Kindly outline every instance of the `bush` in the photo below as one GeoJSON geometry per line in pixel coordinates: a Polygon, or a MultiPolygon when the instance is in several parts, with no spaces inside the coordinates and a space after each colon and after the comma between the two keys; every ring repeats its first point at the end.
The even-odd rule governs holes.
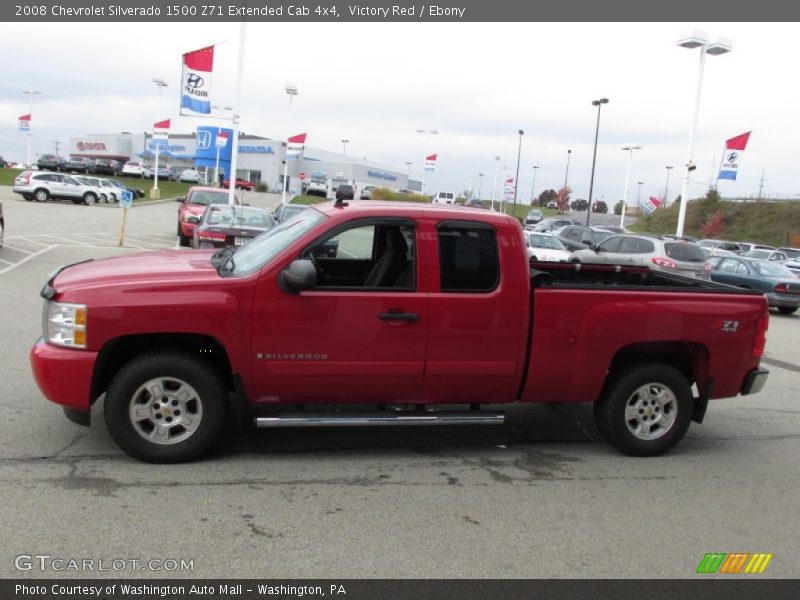
{"type": "Polygon", "coordinates": [[[268,192],[269,190],[267,184],[263,182],[260,182],[256,184],[255,191],[260,192],[268,192]]]}
{"type": "Polygon", "coordinates": [[[384,188],[372,189],[372,199],[375,200],[402,201],[424,203],[431,203],[430,197],[419,194],[405,194],[384,188]]]}

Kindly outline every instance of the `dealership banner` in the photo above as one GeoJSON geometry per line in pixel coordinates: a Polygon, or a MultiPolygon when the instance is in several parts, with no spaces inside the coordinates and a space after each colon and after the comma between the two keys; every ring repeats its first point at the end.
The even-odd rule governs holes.
{"type": "Polygon", "coordinates": [[[227,146],[228,140],[228,132],[220,130],[216,136],[215,145],[218,150],[227,146]]]}
{"type": "Polygon", "coordinates": [[[751,133],[750,131],[727,140],[725,147],[722,164],[719,172],[718,179],[736,180],[738,169],[751,133]]]}
{"type": "Polygon", "coordinates": [[[211,77],[213,70],[214,47],[210,46],[201,49],[183,54],[182,75],[181,114],[191,115],[193,114],[211,114],[211,77]],[[184,113],[183,108],[190,112],[184,113]]]}
{"type": "Polygon", "coordinates": [[[303,151],[307,135],[307,133],[303,133],[288,138],[286,158],[298,159],[303,151]]]}
{"type": "Polygon", "coordinates": [[[31,114],[26,114],[28,115],[23,115],[19,117],[18,122],[19,131],[28,132],[30,131],[31,119],[31,114]]]}
{"type": "Polygon", "coordinates": [[[508,198],[513,197],[515,190],[515,178],[507,178],[504,182],[503,191],[504,195],[508,198]]]}
{"type": "Polygon", "coordinates": [[[170,126],[170,119],[154,123],[153,128],[152,141],[150,145],[150,150],[162,149],[166,149],[168,145],[168,133],[170,126]]]}
{"type": "Polygon", "coordinates": [[[653,212],[661,206],[662,201],[657,198],[651,196],[647,199],[640,201],[640,207],[643,212],[648,215],[653,212]]]}
{"type": "Polygon", "coordinates": [[[425,157],[425,172],[433,172],[436,170],[437,154],[433,154],[425,157]]]}

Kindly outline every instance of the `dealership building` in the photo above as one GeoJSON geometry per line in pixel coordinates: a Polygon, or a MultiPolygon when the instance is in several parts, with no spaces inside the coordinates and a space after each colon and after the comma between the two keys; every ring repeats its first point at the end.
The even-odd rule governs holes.
{"type": "MultiPolygon", "coordinates": [[[[287,180],[289,189],[300,193],[303,183],[311,178],[327,179],[330,189],[341,183],[350,183],[360,190],[369,185],[398,191],[406,189],[420,190],[420,182],[409,179],[407,171],[390,165],[312,147],[305,146],[299,158],[288,158],[287,180]]],[[[233,147],[232,130],[202,125],[192,134],[170,134],[167,142],[158,146],[159,162],[177,170],[195,168],[206,174],[207,181],[214,181],[217,167],[228,177],[233,147]]],[[[281,189],[287,147],[286,142],[255,135],[243,134],[239,136],[236,176],[256,183],[263,182],[270,191],[281,189]]],[[[96,159],[107,158],[124,162],[133,161],[153,166],[155,159],[155,147],[151,133],[123,133],[117,134],[99,134],[70,138],[68,154],[96,159]]]]}

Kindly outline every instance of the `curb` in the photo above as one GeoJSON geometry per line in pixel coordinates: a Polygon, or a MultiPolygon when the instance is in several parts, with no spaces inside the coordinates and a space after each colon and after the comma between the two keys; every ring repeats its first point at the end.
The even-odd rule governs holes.
{"type": "MultiPolygon", "coordinates": [[[[131,208],[133,208],[150,205],[167,203],[170,202],[174,202],[177,196],[173,197],[154,200],[148,200],[134,201],[131,208]]],[[[119,208],[119,202],[112,203],[102,204],[98,203],[94,205],[105,208],[119,208]]]]}

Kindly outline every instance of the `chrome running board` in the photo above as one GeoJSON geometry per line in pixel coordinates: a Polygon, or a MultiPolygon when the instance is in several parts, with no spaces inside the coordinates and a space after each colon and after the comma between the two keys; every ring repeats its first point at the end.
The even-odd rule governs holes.
{"type": "Polygon", "coordinates": [[[400,412],[298,413],[288,413],[272,416],[258,416],[253,419],[254,425],[259,428],[300,427],[346,427],[379,426],[446,425],[504,424],[505,414],[501,412],[472,410],[474,411],[414,411],[400,412]]]}

